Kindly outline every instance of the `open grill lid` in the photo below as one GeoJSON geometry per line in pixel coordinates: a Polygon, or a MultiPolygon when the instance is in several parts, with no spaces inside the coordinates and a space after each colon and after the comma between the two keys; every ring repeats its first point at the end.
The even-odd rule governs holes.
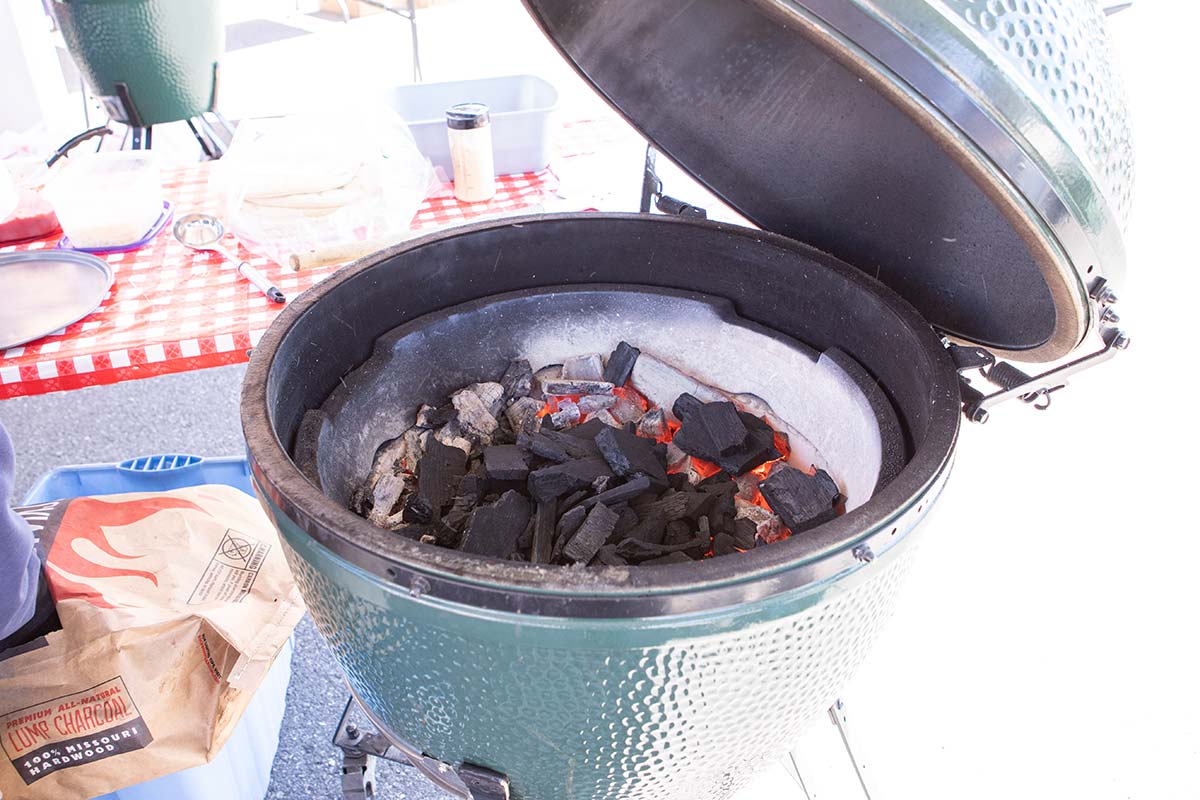
{"type": "Polygon", "coordinates": [[[1120,87],[1112,75],[1101,13],[1087,0],[927,0],[591,0],[523,0],[538,24],[579,73],[659,149],[756,225],[829,251],[881,280],[917,307],[934,326],[953,336],[1026,361],[1055,360],[1075,350],[1092,324],[1089,291],[1121,275],[1124,265],[1122,229],[1128,202],[1131,150],[1120,87]]]}

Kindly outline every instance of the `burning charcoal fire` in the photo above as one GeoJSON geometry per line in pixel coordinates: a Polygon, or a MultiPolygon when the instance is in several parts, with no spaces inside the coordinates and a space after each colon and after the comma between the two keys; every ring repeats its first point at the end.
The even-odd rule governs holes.
{"type": "Polygon", "coordinates": [[[811,474],[784,464],[789,455],[788,436],[764,420],[776,419],[765,403],[750,404],[691,378],[671,365],[623,341],[606,357],[596,353],[577,355],[536,371],[524,360],[512,360],[497,381],[475,383],[453,392],[441,404],[421,406],[411,429],[380,447],[366,481],[354,494],[351,508],[377,525],[410,539],[476,554],[543,565],[656,566],[735,554],[806,531],[838,514],[841,499],[835,482],[821,469],[811,474]]]}

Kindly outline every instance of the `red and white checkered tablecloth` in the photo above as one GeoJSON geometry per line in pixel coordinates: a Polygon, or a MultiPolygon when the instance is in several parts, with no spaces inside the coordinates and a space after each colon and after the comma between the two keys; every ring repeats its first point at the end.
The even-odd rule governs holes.
{"type": "MultiPolygon", "coordinates": [[[[115,282],[97,310],[81,320],[36,341],[0,352],[0,399],[67,390],[243,362],[280,309],[237,273],[235,264],[224,262],[216,254],[192,252],[175,241],[168,226],[154,241],[139,250],[102,256],[115,268],[115,282]]],[[[414,217],[412,230],[427,230],[482,217],[540,209],[547,194],[556,190],[558,181],[553,170],[499,177],[495,199],[481,204],[459,204],[448,185],[430,195],[414,217]]],[[[164,172],[165,195],[174,203],[176,214],[216,209],[209,195],[211,163],[202,163],[164,172]]],[[[336,267],[296,272],[239,248],[241,257],[247,258],[291,298],[333,273],[336,267]]],[[[572,122],[563,127],[558,148],[561,157],[597,152],[609,137],[613,123],[572,122]]],[[[57,237],[17,246],[0,247],[0,253],[53,248],[57,237]]]]}

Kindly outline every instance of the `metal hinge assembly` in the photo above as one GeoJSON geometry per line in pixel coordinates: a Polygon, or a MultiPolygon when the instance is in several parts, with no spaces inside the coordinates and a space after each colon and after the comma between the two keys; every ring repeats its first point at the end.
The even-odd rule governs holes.
{"type": "Polygon", "coordinates": [[[1099,278],[1092,284],[1089,293],[1093,329],[1099,332],[1100,347],[1089,353],[1035,375],[1030,375],[1010,363],[997,360],[994,354],[983,347],[945,343],[958,368],[963,412],[971,422],[983,423],[988,420],[991,408],[1009,399],[1017,398],[1039,410],[1049,409],[1052,394],[1066,387],[1069,377],[1111,358],[1130,344],[1130,337],[1116,325],[1121,320],[1113,308],[1118,298],[1105,279],[1099,278]],[[973,386],[967,373],[976,372],[998,389],[987,393],[973,386]]]}
{"type": "Polygon", "coordinates": [[[702,219],[707,219],[707,212],[704,208],[692,205],[662,193],[663,185],[656,172],[656,160],[657,154],[653,147],[647,145],[640,208],[642,213],[650,212],[652,206],[667,214],[702,219]]]}
{"type": "Polygon", "coordinates": [[[342,800],[370,800],[377,797],[375,783],[375,757],[415,767],[428,780],[443,790],[463,800],[510,800],[509,778],[499,773],[477,765],[463,764],[457,771],[449,764],[424,755],[420,750],[394,737],[387,736],[378,730],[365,730],[355,721],[355,717],[371,717],[352,695],[348,702],[333,736],[333,744],[343,751],[342,784],[342,800]]]}

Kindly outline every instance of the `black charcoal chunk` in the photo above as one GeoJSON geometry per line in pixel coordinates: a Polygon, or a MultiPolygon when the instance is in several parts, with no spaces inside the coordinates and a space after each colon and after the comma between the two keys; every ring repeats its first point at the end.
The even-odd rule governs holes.
{"type": "Polygon", "coordinates": [[[594,440],[595,436],[605,429],[611,427],[599,420],[592,419],[563,432],[579,439],[584,439],[590,441],[594,440]]]}
{"type": "Polygon", "coordinates": [[[403,510],[402,519],[405,523],[427,524],[433,520],[434,516],[432,505],[429,499],[421,495],[415,495],[409,501],[403,510]]]}
{"type": "Polygon", "coordinates": [[[682,520],[674,520],[666,524],[666,531],[663,541],[663,545],[674,545],[683,544],[690,541],[693,537],[691,526],[686,522],[682,520]]]}
{"type": "Polygon", "coordinates": [[[439,515],[443,507],[450,502],[465,471],[466,455],[461,449],[445,445],[435,439],[431,438],[424,453],[417,464],[418,495],[426,499],[434,515],[439,515]]]}
{"type": "Polygon", "coordinates": [[[625,506],[620,509],[618,521],[611,536],[609,541],[614,544],[627,536],[638,524],[639,518],[636,512],[628,506],[625,506]]]}
{"type": "Polygon", "coordinates": [[[535,512],[533,540],[530,556],[530,562],[537,564],[548,564],[551,559],[557,516],[556,502],[553,498],[549,500],[538,503],[535,512]]]}
{"type": "Polygon", "coordinates": [[[562,378],[566,380],[575,380],[598,381],[603,380],[604,366],[602,355],[597,353],[575,356],[565,359],[562,368],[562,378]]]}
{"type": "Polygon", "coordinates": [[[734,520],[734,531],[732,535],[733,540],[736,547],[742,550],[753,549],[756,545],[756,537],[757,525],[749,519],[744,518],[734,520]]]}
{"type": "Polygon", "coordinates": [[[666,416],[663,410],[657,408],[646,412],[637,423],[637,433],[645,438],[654,439],[658,439],[664,436],[667,431],[666,416]]]}
{"type": "Polygon", "coordinates": [[[446,424],[456,417],[457,412],[452,402],[448,402],[436,408],[423,407],[416,420],[416,426],[425,429],[432,429],[440,427],[446,424]]]}
{"type": "Polygon", "coordinates": [[[555,536],[556,540],[560,539],[564,542],[570,538],[587,517],[588,510],[581,505],[577,505],[564,512],[557,523],[555,536]]]}
{"type": "Polygon", "coordinates": [[[503,388],[503,397],[506,402],[510,402],[516,399],[528,397],[533,388],[533,374],[530,364],[526,359],[512,360],[501,378],[500,383],[503,388]]]}
{"type": "Polygon", "coordinates": [[[622,340],[610,355],[603,373],[603,380],[617,386],[623,386],[628,380],[637,359],[641,351],[622,340]]]}
{"type": "Polygon", "coordinates": [[[518,539],[528,523],[530,512],[529,502],[518,492],[511,490],[506,492],[494,503],[476,508],[462,537],[460,549],[464,552],[506,559],[516,548],[518,539]]]}
{"type": "Polygon", "coordinates": [[[819,470],[812,476],[789,466],[781,465],[774,468],[768,478],[759,484],[759,489],[773,512],[778,515],[785,526],[795,533],[813,528],[837,516],[836,506],[841,499],[838,488],[830,476],[823,470],[819,470]]]}
{"type": "Polygon", "coordinates": [[[530,473],[527,482],[529,492],[539,503],[591,485],[596,478],[605,475],[611,475],[611,470],[602,458],[583,458],[535,470],[530,473]]]}
{"type": "Polygon", "coordinates": [[[621,485],[602,492],[592,497],[584,499],[581,504],[586,507],[598,503],[602,503],[611,507],[619,503],[626,502],[635,498],[651,489],[651,482],[649,478],[643,475],[635,478],[621,485]]]}
{"type": "Polygon", "coordinates": [[[747,428],[732,403],[719,402],[704,404],[687,412],[687,416],[673,438],[673,442],[685,452],[708,461],[716,461],[723,454],[729,453],[743,444],[748,436],[747,428]]]}
{"type": "Polygon", "coordinates": [[[558,507],[560,514],[569,510],[591,494],[590,486],[576,491],[559,500],[558,507]]]}
{"type": "Polygon", "coordinates": [[[483,453],[484,466],[489,480],[501,482],[518,481],[525,481],[529,473],[529,466],[526,453],[516,445],[495,445],[484,448],[483,453]]]}
{"type": "Polygon", "coordinates": [[[588,514],[586,519],[564,547],[563,554],[569,559],[577,563],[585,563],[591,560],[605,543],[614,529],[619,518],[618,514],[603,504],[596,504],[588,514]]]}
{"type": "Polygon", "coordinates": [[[615,545],[608,544],[601,547],[598,551],[593,563],[598,563],[607,566],[627,566],[628,562],[617,554],[617,549],[615,545]]]}
{"type": "Polygon", "coordinates": [[[605,428],[596,435],[595,442],[605,460],[617,475],[627,476],[646,475],[656,486],[667,487],[667,475],[654,450],[654,442],[623,430],[605,428]]]}
{"type": "Polygon", "coordinates": [[[712,539],[712,548],[714,556],[730,555],[739,551],[736,541],[733,537],[725,533],[719,533],[712,539]]]}
{"type": "Polygon", "coordinates": [[[610,382],[594,380],[578,380],[558,379],[546,381],[542,387],[544,393],[548,396],[579,395],[592,395],[611,394],[614,387],[610,382]]]}
{"type": "Polygon", "coordinates": [[[706,504],[710,502],[710,495],[700,492],[669,492],[649,507],[649,512],[661,515],[665,521],[672,521],[687,518],[694,518],[705,509],[706,504]]]}
{"type": "Polygon", "coordinates": [[[559,463],[575,459],[600,457],[600,453],[594,442],[574,435],[570,432],[543,430],[531,436],[518,437],[518,446],[541,458],[559,463]]]}
{"type": "Polygon", "coordinates": [[[522,397],[513,401],[504,412],[505,418],[514,434],[532,434],[537,432],[540,427],[541,421],[538,415],[544,406],[544,402],[528,397],[522,397]]]}
{"type": "Polygon", "coordinates": [[[639,513],[639,522],[628,533],[628,538],[656,545],[662,543],[665,535],[666,521],[662,514],[655,511],[651,511],[643,515],[639,513]]]}
{"type": "Polygon", "coordinates": [[[536,517],[536,510],[535,514],[531,515],[525,527],[517,541],[517,548],[519,552],[527,552],[532,548],[535,531],[536,517]]]}
{"type": "Polygon", "coordinates": [[[679,395],[672,407],[672,413],[675,418],[681,422],[685,421],[686,417],[703,406],[701,401],[689,393],[684,393],[679,395]]]}

